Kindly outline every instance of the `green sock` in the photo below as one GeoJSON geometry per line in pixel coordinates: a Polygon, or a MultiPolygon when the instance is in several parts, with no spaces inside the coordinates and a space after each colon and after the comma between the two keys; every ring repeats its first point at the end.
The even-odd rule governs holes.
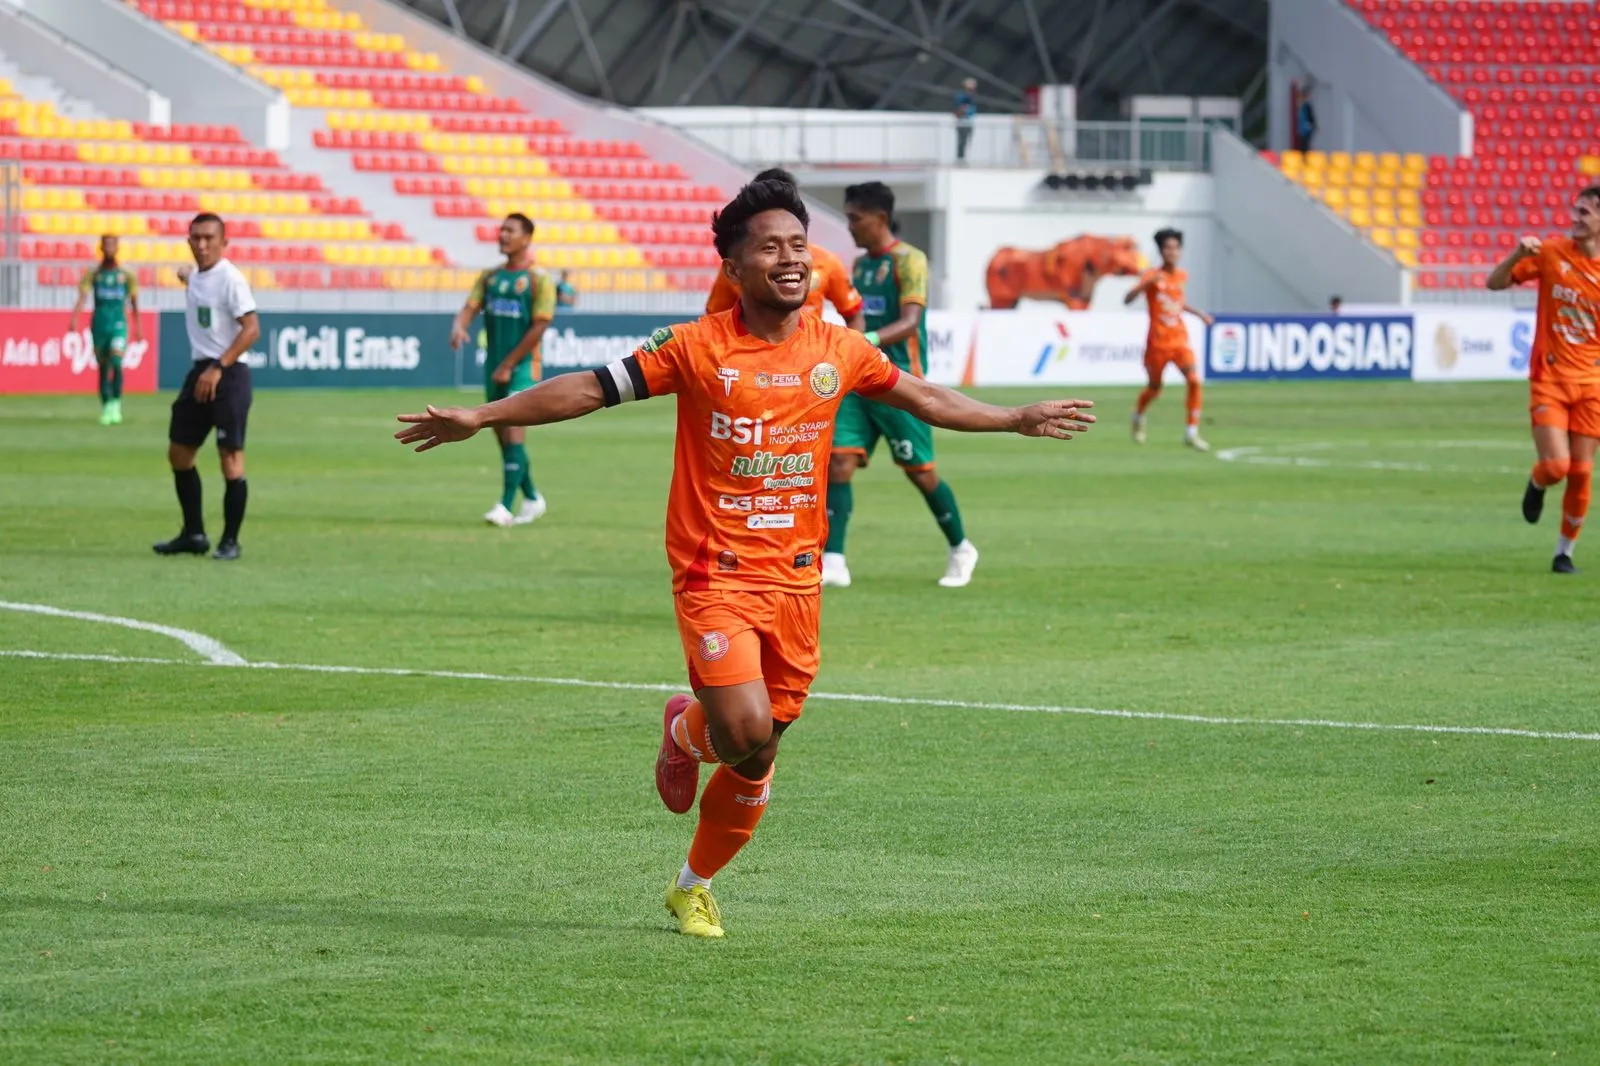
{"type": "Polygon", "coordinates": [[[829,523],[828,535],[825,547],[825,552],[842,554],[844,550],[848,525],[853,507],[853,486],[851,482],[838,483],[828,482],[826,497],[826,506],[829,523]]]}
{"type": "Polygon", "coordinates": [[[111,398],[110,383],[112,367],[110,359],[102,359],[97,363],[98,371],[99,397],[104,406],[111,398]]]}
{"type": "Polygon", "coordinates": [[[536,491],[535,485],[531,475],[531,465],[524,444],[517,444],[512,447],[522,466],[523,470],[520,482],[520,489],[525,498],[529,500],[535,499],[536,491]]]}
{"type": "Polygon", "coordinates": [[[511,509],[526,471],[526,462],[525,453],[521,444],[506,444],[501,444],[503,459],[503,488],[501,503],[507,510],[511,509]]]}
{"type": "Polygon", "coordinates": [[[953,492],[946,482],[941,479],[933,491],[924,495],[925,499],[936,521],[952,547],[960,544],[965,538],[964,528],[958,505],[953,492]]]}
{"type": "Polygon", "coordinates": [[[110,384],[110,399],[119,402],[123,391],[123,362],[121,358],[113,358],[109,361],[111,365],[110,384]]]}

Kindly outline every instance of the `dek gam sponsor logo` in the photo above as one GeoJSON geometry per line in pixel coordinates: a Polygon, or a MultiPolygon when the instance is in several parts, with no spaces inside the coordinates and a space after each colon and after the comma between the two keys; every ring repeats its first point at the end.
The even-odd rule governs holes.
{"type": "Polygon", "coordinates": [[[1341,317],[1230,319],[1217,322],[1210,332],[1209,371],[1220,377],[1384,377],[1403,378],[1411,376],[1414,339],[1411,319],[1403,317],[1363,318],[1341,317]]]}

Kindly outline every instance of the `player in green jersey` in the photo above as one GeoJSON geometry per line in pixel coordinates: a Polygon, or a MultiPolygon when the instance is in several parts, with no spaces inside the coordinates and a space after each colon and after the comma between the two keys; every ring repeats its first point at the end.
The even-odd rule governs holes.
{"type": "Polygon", "coordinates": [[[99,389],[102,411],[99,421],[103,425],[121,424],[122,418],[123,360],[128,340],[130,316],[134,343],[143,343],[138,310],[138,288],[135,275],[118,264],[118,236],[107,234],[102,237],[100,244],[102,257],[99,264],[85,271],[79,286],[79,294],[69,320],[69,333],[76,333],[79,314],[92,293],[91,343],[98,367],[99,389]]]}
{"type": "MultiPolygon", "coordinates": [[[[852,582],[844,554],[847,529],[853,506],[853,474],[866,465],[880,437],[887,439],[891,458],[920,490],[949,546],[947,569],[938,584],[949,589],[968,585],[979,554],[966,536],[954,493],[936,471],[931,427],[909,413],[852,393],[838,409],[829,467],[827,510],[830,524],[823,559],[823,586],[846,587],[852,582]]],[[[928,299],[928,265],[925,253],[897,239],[893,231],[894,195],[881,181],[848,186],[844,195],[847,220],[853,239],[865,253],[855,260],[851,280],[864,299],[866,339],[879,346],[899,369],[923,377],[928,340],[924,318],[928,299]]]]}
{"type": "MultiPolygon", "coordinates": [[[[541,378],[540,347],[543,335],[555,313],[556,287],[552,279],[534,267],[531,247],[535,223],[522,213],[509,214],[499,229],[499,251],[507,257],[504,266],[483,271],[453,323],[451,343],[458,351],[468,340],[468,326],[481,309],[484,316],[482,343],[486,356],[484,364],[486,398],[489,403],[531,387],[541,378]]],[[[503,427],[496,430],[503,457],[503,496],[484,517],[487,522],[502,527],[531,523],[545,513],[547,503],[534,487],[522,427],[503,427]],[[525,500],[515,514],[511,509],[520,488],[525,500]]]]}

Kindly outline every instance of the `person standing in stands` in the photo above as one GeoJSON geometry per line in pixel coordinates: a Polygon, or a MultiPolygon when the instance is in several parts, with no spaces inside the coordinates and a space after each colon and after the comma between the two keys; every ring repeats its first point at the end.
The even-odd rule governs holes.
{"type": "Polygon", "coordinates": [[[573,308],[577,305],[578,299],[577,291],[570,281],[570,272],[564,270],[556,287],[556,304],[558,308],[573,308]]]}
{"type": "Polygon", "coordinates": [[[957,161],[964,164],[967,150],[973,131],[976,112],[976,79],[968,77],[962,84],[962,90],[956,94],[954,112],[957,122],[957,161]]]}

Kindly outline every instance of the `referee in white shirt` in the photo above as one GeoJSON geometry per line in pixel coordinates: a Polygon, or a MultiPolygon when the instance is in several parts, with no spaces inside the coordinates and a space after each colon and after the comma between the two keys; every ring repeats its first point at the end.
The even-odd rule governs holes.
{"type": "Polygon", "coordinates": [[[261,336],[254,296],[243,274],[224,255],[227,243],[224,221],[214,213],[201,213],[190,222],[188,241],[196,266],[188,275],[185,320],[193,364],[172,407],[169,428],[169,458],[183,518],[183,530],[173,539],[153,546],[161,555],[204,554],[211,549],[203,519],[201,481],[195,466],[197,451],[214,428],[225,485],[223,534],[212,557],[221,561],[240,558],[238,537],[246,509],[247,489],[243,448],[252,396],[250,367],[240,359],[261,336]]]}

